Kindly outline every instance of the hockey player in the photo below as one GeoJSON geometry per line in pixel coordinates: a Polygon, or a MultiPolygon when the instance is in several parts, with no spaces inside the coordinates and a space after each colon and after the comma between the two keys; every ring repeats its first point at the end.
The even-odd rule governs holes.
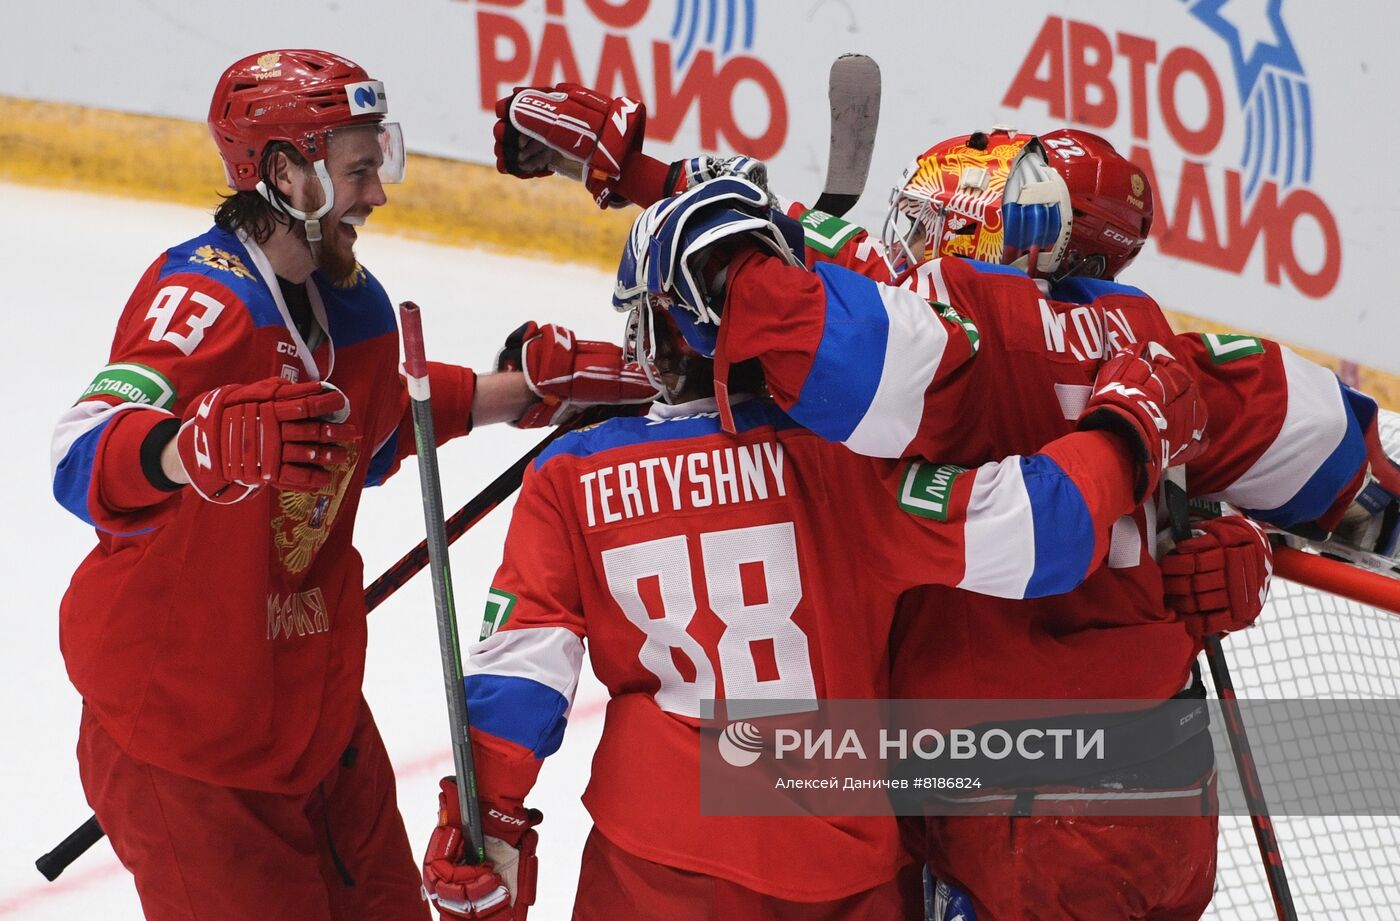
{"type": "MultiPolygon", "coordinates": [[[[1054,308],[1027,325],[1051,324],[1042,332],[1059,355],[1103,353],[1108,341],[1133,341],[1145,333],[1136,327],[1148,322],[1155,334],[1166,326],[1159,307],[1144,292],[1114,281],[1144,246],[1152,223],[1152,189],[1146,175],[1095,134],[1066,128],[1038,138],[1003,129],[943,142],[914,160],[895,186],[880,237],[833,216],[775,198],[804,230],[806,263],[835,262],[877,281],[909,287],[929,299],[940,297],[930,259],[953,255],[1031,268],[1054,308]],[[1072,341],[1083,326],[1088,342],[1072,341]]],[[[1283,527],[1314,520],[1329,531],[1345,504],[1338,499],[1361,479],[1356,429],[1363,433],[1371,458],[1380,461],[1373,400],[1340,388],[1332,373],[1265,339],[1187,333],[1172,345],[1196,366],[1208,400],[1223,410],[1216,414],[1219,436],[1189,471],[1193,495],[1228,496],[1259,519],[1283,527]],[[1260,397],[1288,393],[1286,400],[1260,397]]],[[[545,88],[520,88],[497,103],[496,152],[498,171],[526,178],[548,175],[556,169],[581,179],[601,206],[617,206],[631,200],[644,206],[719,175],[737,175],[767,186],[763,164],[744,158],[699,157],[664,165],[642,152],[646,109],[627,97],[608,98],[575,83],[545,88]]],[[[1398,491],[1386,464],[1373,464],[1398,491]]],[[[918,444],[899,447],[917,455],[918,444]]]]}
{"type": "MultiPolygon", "coordinates": [[[[492,592],[499,609],[470,657],[468,689],[488,852],[512,892],[527,902],[533,878],[534,815],[523,807],[542,760],[559,746],[587,641],[591,662],[612,696],[585,801],[596,823],[583,855],[575,919],[899,919],[907,912],[893,878],[900,863],[894,822],[886,817],[702,817],[697,793],[701,704],[707,698],[873,698],[887,691],[886,630],[896,596],[909,585],[933,581],[1011,598],[1065,591],[1103,562],[1112,523],[1152,489],[1163,463],[1193,442],[1189,380],[1163,351],[1145,347],[1108,362],[1078,426],[1036,452],[983,465],[954,477],[941,512],[895,502],[906,464],[857,456],[799,426],[766,397],[753,363],[736,367],[731,382],[732,430],[725,432],[713,391],[714,328],[654,307],[647,288],[682,300],[712,281],[681,270],[692,251],[717,241],[756,243],[788,266],[795,260],[778,228],[719,197],[683,196],[642,213],[624,255],[616,299],[631,306],[628,346],[661,383],[666,396],[645,419],[613,420],[558,440],[527,472],[492,592]],[[653,228],[662,248],[644,256],[653,228]],[[1162,431],[1143,414],[1164,413],[1162,431]],[[1103,424],[1120,434],[1086,431],[1103,424]]],[[[492,868],[460,866],[461,838],[451,781],[444,783],[441,820],[425,859],[425,887],[446,918],[508,917],[492,868]]]]}
{"type": "MultiPolygon", "coordinates": [[[[313,921],[430,918],[396,804],[393,771],[361,692],[366,637],[362,566],[351,540],[361,490],[386,478],[415,446],[391,305],[380,283],[354,259],[355,232],[386,199],[383,184],[402,177],[403,149],[398,126],[388,121],[384,88],[355,63],[321,50],[279,50],[243,58],[222,74],[214,93],[208,121],[234,193],[219,206],[212,229],[161,254],[140,279],[118,322],[109,360],[57,425],[52,446],[54,496],[97,531],[97,545],[75,572],[61,608],[61,643],[70,677],[84,699],[77,757],[86,794],[122,863],[133,873],[146,917],[155,921],[313,921]]],[[[437,434],[444,440],[494,420],[545,424],[580,402],[647,399],[655,390],[622,367],[620,350],[533,328],[515,346],[526,353],[528,373],[481,375],[445,363],[432,368],[437,434]]]]}
{"type": "MultiPolygon", "coordinates": [[[[1110,343],[1167,333],[1159,311],[1141,292],[1081,278],[1085,271],[1112,274],[1137,255],[1150,225],[1150,189],[1140,171],[1078,132],[1057,132],[1041,144],[1003,134],[947,141],[917,160],[899,183],[883,243],[841,220],[792,205],[807,234],[809,261],[835,261],[946,304],[978,325],[979,302],[996,267],[937,257],[953,254],[997,261],[1016,258],[1057,282],[1038,312],[986,339],[1030,353],[1052,352],[1065,373],[1053,381],[1054,399],[1067,414],[1086,385],[1073,379],[1075,363],[1092,364],[1110,343]]],[[[1195,362],[1220,424],[1209,450],[1188,469],[1193,492],[1216,493],[1278,524],[1337,519],[1366,475],[1362,432],[1374,426],[1374,404],[1339,385],[1331,374],[1262,339],[1195,335],[1172,342],[1195,362]]],[[[1013,606],[976,600],[956,641],[921,630],[917,614],[908,623],[948,668],[929,669],[921,647],[895,660],[909,665],[901,696],[1007,696],[1164,698],[1183,686],[1196,648],[1192,638],[1166,625],[1132,627],[1117,620],[1138,605],[1161,611],[1161,582],[1143,552],[1156,535],[1145,518],[1122,529],[1124,573],[1101,574],[1073,597],[1086,605],[1042,603],[1063,613],[1046,630],[1025,632],[1013,606]],[[988,608],[1006,611],[1007,631],[986,630],[988,608]],[[1124,579],[1127,597],[1113,582],[1124,579]]],[[[996,917],[1113,917],[1119,909],[1082,896],[1091,891],[1159,907],[1205,905],[1213,872],[1213,822],[1172,825],[1170,831],[1123,823],[1122,849],[1145,856],[1142,865],[1082,851],[1069,834],[1049,835],[1012,862],[994,846],[948,849],[993,872],[976,884],[999,902],[996,917]],[[1170,874],[1151,870],[1155,852],[1141,843],[1152,838],[1176,847],[1170,874]],[[1077,908],[1034,896],[1086,879],[1077,908]],[[1138,891],[1144,879],[1175,887],[1174,891],[1138,891]],[[1019,885],[1022,867],[1036,885],[1019,885]],[[1200,859],[1182,859],[1188,846],[1200,859]]],[[[988,420],[962,399],[970,380],[989,388],[1016,375],[987,349],[969,372],[959,336],[947,337],[955,347],[922,364],[909,320],[888,309],[867,358],[887,360],[874,391],[885,405],[863,404],[846,424],[829,430],[862,451],[962,458],[966,464],[1014,447],[1019,419],[1039,416],[1033,408],[988,420]]],[[[1191,635],[1245,626],[1261,610],[1267,549],[1256,528],[1234,517],[1198,525],[1203,533],[1165,563],[1176,572],[1167,588],[1191,635]],[[1212,587],[1205,612],[1181,592],[1201,593],[1212,587]]],[[[656,195],[657,171],[632,143],[619,175],[584,164],[605,192],[645,202],[656,195]]],[[[773,322],[769,347],[819,353],[824,298],[816,297],[805,321],[796,307],[773,322]]],[[[500,128],[502,166],[509,169],[511,147],[537,170],[552,136],[506,101],[503,125],[514,117],[523,137],[500,128]]],[[[662,179],[669,190],[713,167],[703,160],[677,163],[662,179]]],[[[1045,386],[1016,388],[1002,405],[1029,408],[1053,392],[1045,386]]],[[[751,297],[753,304],[793,303],[792,286],[776,281],[751,297]]],[[[927,607],[961,605],[968,596],[942,589],[924,589],[927,607]]],[[[780,400],[800,401],[808,376],[799,361],[780,400]]],[[[736,360],[763,347],[751,327],[729,339],[744,344],[736,360]]],[[[578,88],[556,87],[551,98],[562,109],[574,103],[578,88]]],[[[769,369],[769,383],[780,390],[784,375],[769,369]]]]}
{"type": "MultiPolygon", "coordinates": [[[[1099,322],[1097,342],[1063,343],[1073,307],[1051,308],[1026,277],[959,259],[907,266],[905,292],[874,286],[827,267],[803,280],[768,257],[754,255],[727,265],[732,318],[724,333],[733,360],[760,356],[777,399],[796,419],[866,454],[940,456],[965,465],[996,456],[1021,440],[1046,435],[1085,391],[1111,334],[1121,342],[1135,337],[1133,328],[1105,330],[1099,322]],[[852,379],[845,354],[834,355],[827,326],[837,313],[861,316],[872,334],[844,344],[881,368],[866,382],[852,379]],[[1047,312],[1062,346],[1045,366],[1047,312]],[[942,318],[932,318],[924,302],[932,298],[931,284],[947,308],[942,318]],[[986,394],[1003,393],[996,413],[984,409],[986,394]],[[984,336],[994,347],[978,354],[984,336]]],[[[1014,614],[1018,606],[987,601],[963,615],[963,593],[944,589],[943,610],[956,609],[965,624],[949,645],[958,649],[974,644],[940,675],[958,689],[942,696],[1134,697],[1163,700],[1187,686],[1194,644],[1162,607],[1163,587],[1149,551],[1156,532],[1145,512],[1121,523],[1118,566],[1126,572],[1102,576],[1074,594],[1075,602],[1047,601],[1035,606],[1045,621],[991,638],[977,626],[989,609],[1014,614]],[[1053,654],[1068,636],[1081,643],[1075,650],[1096,675],[1078,695],[1059,686],[1016,683],[1022,646],[1034,644],[1038,655],[1053,654]],[[1096,625],[1082,616],[1090,610],[1113,612],[1096,625]]],[[[1210,900],[1215,832],[1213,817],[1194,820],[1149,820],[1182,863],[1163,876],[1176,886],[1164,899],[1210,900]]],[[[878,278],[894,280],[879,250],[866,244],[858,228],[794,211],[808,233],[809,262],[847,257],[847,262],[878,278]]],[[[1092,881],[1112,897],[1125,892],[1117,878],[1141,875],[1142,866],[1121,859],[1116,869],[1037,860],[1043,881],[1061,880],[1060,868],[1092,881]]],[[[1003,886],[995,894],[1018,901],[1000,917],[1057,917],[1066,907],[1020,898],[1027,886],[1003,886]]],[[[1202,735],[1191,743],[1202,752],[1192,776],[1172,779],[1197,801],[1211,782],[1209,741],[1202,735]]],[[[1267,546],[1252,532],[1242,573],[1258,572],[1266,563],[1267,546]]],[[[1016,861],[994,859],[995,846],[966,854],[979,866],[1017,866],[1016,861]]],[[[1128,845],[1150,858],[1161,853],[1141,846],[1155,829],[1131,829],[1128,845]]],[[[1114,906],[1084,898],[1084,917],[1114,917],[1114,906]]],[[[946,637],[916,621],[910,630],[932,645],[946,637]]],[[[983,181],[1001,192],[1010,162],[1001,174],[983,167],[983,181]]],[[[613,184],[637,199],[655,193],[623,185],[626,171],[613,184]]],[[[1137,329],[1171,336],[1164,322],[1150,327],[1139,321],[1137,329]]],[[[685,182],[692,170],[673,169],[666,182],[685,182]]],[[[897,696],[936,696],[896,684],[897,696]]],[[[933,660],[901,655],[913,671],[943,655],[933,660]]],[[[1079,667],[1050,673],[1082,680],[1079,667]]],[[[1247,618],[1263,601],[1256,584],[1247,618]]],[[[1004,827],[1007,820],[989,819],[981,827],[1004,827]]],[[[699,320],[719,320],[699,307],[699,320]]],[[[511,138],[502,130],[502,148],[509,150],[511,138]]],[[[944,878],[960,880],[940,865],[944,878]]]]}
{"type": "MultiPolygon", "coordinates": [[[[1095,135],[1066,129],[1043,136],[1042,144],[996,132],[943,143],[926,153],[895,190],[883,237],[889,264],[934,257],[982,250],[997,261],[1018,259],[1048,281],[1051,302],[1108,332],[1142,328],[1161,314],[1147,294],[1111,280],[1131,262],[1146,241],[1152,218],[1152,189],[1141,172],[1095,135]],[[1038,169],[1037,182],[990,190],[980,215],[962,206],[978,168],[986,168],[999,146],[1038,169]],[[1037,240],[1025,231],[1038,220],[1043,231],[1037,240]]],[[[983,921],[1008,918],[1198,917],[1211,899],[1215,852],[1214,820],[1120,816],[1108,819],[1046,815],[1043,805],[1032,803],[1024,815],[1008,818],[933,817],[915,841],[939,876],[970,891],[983,921]]],[[[1226,499],[1262,520],[1284,526],[1321,521],[1329,530],[1349,507],[1368,470],[1364,431],[1374,432],[1375,406],[1323,369],[1264,339],[1193,334],[1172,339],[1172,347],[1193,362],[1212,413],[1212,443],[1186,470],[1191,491],[1226,499]]],[[[1132,650],[1131,633],[1098,614],[1075,622],[1071,605],[1100,586],[1091,582],[1069,599],[1059,628],[1028,635],[1010,622],[1016,611],[990,609],[978,599],[925,587],[903,599],[895,630],[893,687],[899,696],[926,697],[967,694],[964,680],[983,680],[986,696],[1141,696],[1151,675],[1185,667],[1196,646],[1132,650]],[[931,637],[919,627],[924,611],[951,607],[967,625],[954,636],[931,637]],[[977,655],[990,647],[1013,651],[1003,660],[977,655]]],[[[1195,523],[1199,535],[1160,561],[1168,589],[1225,585],[1200,611],[1194,600],[1170,597],[1193,637],[1243,628],[1258,614],[1264,596],[1258,576],[1260,537],[1244,518],[1230,517],[1195,523]]],[[[1088,797],[1106,794],[1086,783],[1088,797]]]]}

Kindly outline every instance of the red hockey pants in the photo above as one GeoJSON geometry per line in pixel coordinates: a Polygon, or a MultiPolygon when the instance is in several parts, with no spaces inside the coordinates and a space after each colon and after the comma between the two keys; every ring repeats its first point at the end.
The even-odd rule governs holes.
{"type": "MultiPolygon", "coordinates": [[[[729,881],[648,861],[616,847],[594,827],[585,843],[572,921],[809,921],[901,921],[922,916],[921,893],[909,904],[901,900],[910,887],[898,877],[885,884],[836,901],[808,903],[783,900],[754,891],[729,881]]],[[[917,884],[921,867],[908,865],[904,871],[917,884]]],[[[781,855],[774,854],[775,865],[781,862],[781,855]]]]}
{"type": "Polygon", "coordinates": [[[1215,875],[1218,819],[1214,815],[1141,817],[1077,816],[1031,816],[1019,817],[936,817],[902,820],[906,822],[927,822],[927,857],[935,874],[971,894],[980,921],[1196,921],[1211,902],[1215,875]]]}
{"type": "Polygon", "coordinates": [[[78,748],[80,772],[86,795],[122,864],[133,873],[147,921],[430,921],[430,912],[420,893],[420,877],[396,803],[395,784],[387,752],[364,702],[347,754],[312,793],[293,796],[220,787],[175,774],[130,758],[84,709],[78,748]]]}

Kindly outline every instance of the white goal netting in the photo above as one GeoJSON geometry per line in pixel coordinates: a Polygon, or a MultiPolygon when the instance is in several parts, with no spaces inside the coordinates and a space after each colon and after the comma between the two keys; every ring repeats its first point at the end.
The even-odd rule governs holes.
{"type": "MultiPolygon", "coordinates": [[[[1225,646],[1237,695],[1243,699],[1304,699],[1337,698],[1400,699],[1400,615],[1359,604],[1303,585],[1274,580],[1268,607],[1255,626],[1225,639],[1225,646]]],[[[1349,921],[1393,921],[1400,918],[1400,817],[1339,816],[1323,817],[1275,817],[1276,830],[1299,919],[1345,918],[1349,921]]],[[[1223,921],[1265,921],[1276,918],[1249,817],[1222,816],[1216,896],[1206,917],[1223,921]]],[[[1382,439],[1392,456],[1400,455],[1400,415],[1382,413],[1382,439]]]]}

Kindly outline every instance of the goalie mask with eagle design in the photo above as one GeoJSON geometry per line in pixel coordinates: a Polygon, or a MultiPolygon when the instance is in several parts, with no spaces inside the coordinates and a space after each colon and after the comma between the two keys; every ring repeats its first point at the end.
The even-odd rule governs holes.
{"type": "Polygon", "coordinates": [[[958,256],[1019,266],[1034,274],[1052,273],[1061,262],[1070,237],[1072,221],[1069,192],[1063,178],[1049,165],[1046,149],[1038,138],[998,126],[990,131],[955,137],[929,148],[906,168],[892,194],[881,237],[891,272],[898,277],[925,260],[945,256],[958,256]]]}

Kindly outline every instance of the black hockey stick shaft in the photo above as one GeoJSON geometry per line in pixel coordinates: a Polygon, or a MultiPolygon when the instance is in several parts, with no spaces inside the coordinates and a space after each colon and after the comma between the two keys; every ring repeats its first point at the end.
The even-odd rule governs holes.
{"type": "Polygon", "coordinates": [[[40,873],[50,882],[54,881],[70,864],[89,849],[104,836],[104,832],[94,814],[50,851],[37,859],[35,864],[40,873]]]}
{"type": "Polygon", "coordinates": [[[830,143],[825,184],[815,206],[816,210],[839,216],[846,214],[860,198],[868,178],[881,103],[881,77],[879,67],[871,57],[860,54],[845,54],[833,61],[829,77],[830,143]]]}
{"type": "Polygon", "coordinates": [[[448,549],[431,404],[428,370],[420,311],[415,303],[400,303],[400,321],[404,352],[404,367],[413,418],[425,523],[429,565],[432,582],[441,661],[458,795],[459,814],[470,848],[464,851],[468,863],[479,864],[485,861],[484,841],[473,754],[448,549]]]}
{"type": "MultiPolygon", "coordinates": [[[[1267,805],[1219,634],[1204,638],[1204,649],[1222,712],[1264,869],[1279,921],[1297,921],[1298,917],[1285,871],[1281,852],[1267,805]]],[[[1184,466],[1170,469],[1165,479],[1165,494],[1173,538],[1179,543],[1192,537],[1189,521],[1188,497],[1184,481],[1184,466]]]]}
{"type": "Polygon", "coordinates": [[[1250,746],[1220,638],[1217,634],[1205,638],[1205,652],[1222,710],[1254,831],[1279,921],[1297,921],[1298,917],[1284,867],[1281,853],[1250,746]]]}
{"type": "MultiPolygon", "coordinates": [[[[453,543],[517,490],[530,463],[556,439],[573,427],[561,425],[529,450],[444,522],[448,543],[453,543]]],[[[371,611],[406,583],[428,564],[428,543],[425,538],[367,587],[365,594],[366,611],[371,611]]]]}
{"type": "MultiPolygon", "coordinates": [[[[530,449],[444,522],[448,542],[453,543],[517,490],[528,465],[556,439],[576,425],[560,426],[530,449]]],[[[94,814],[52,850],[36,860],[36,866],[48,881],[54,881],[66,868],[105,835],[94,814]]],[[[366,588],[365,601],[367,611],[372,610],[405,584],[428,564],[428,544],[425,538],[366,588]]],[[[591,412],[586,418],[596,418],[591,412]]]]}

